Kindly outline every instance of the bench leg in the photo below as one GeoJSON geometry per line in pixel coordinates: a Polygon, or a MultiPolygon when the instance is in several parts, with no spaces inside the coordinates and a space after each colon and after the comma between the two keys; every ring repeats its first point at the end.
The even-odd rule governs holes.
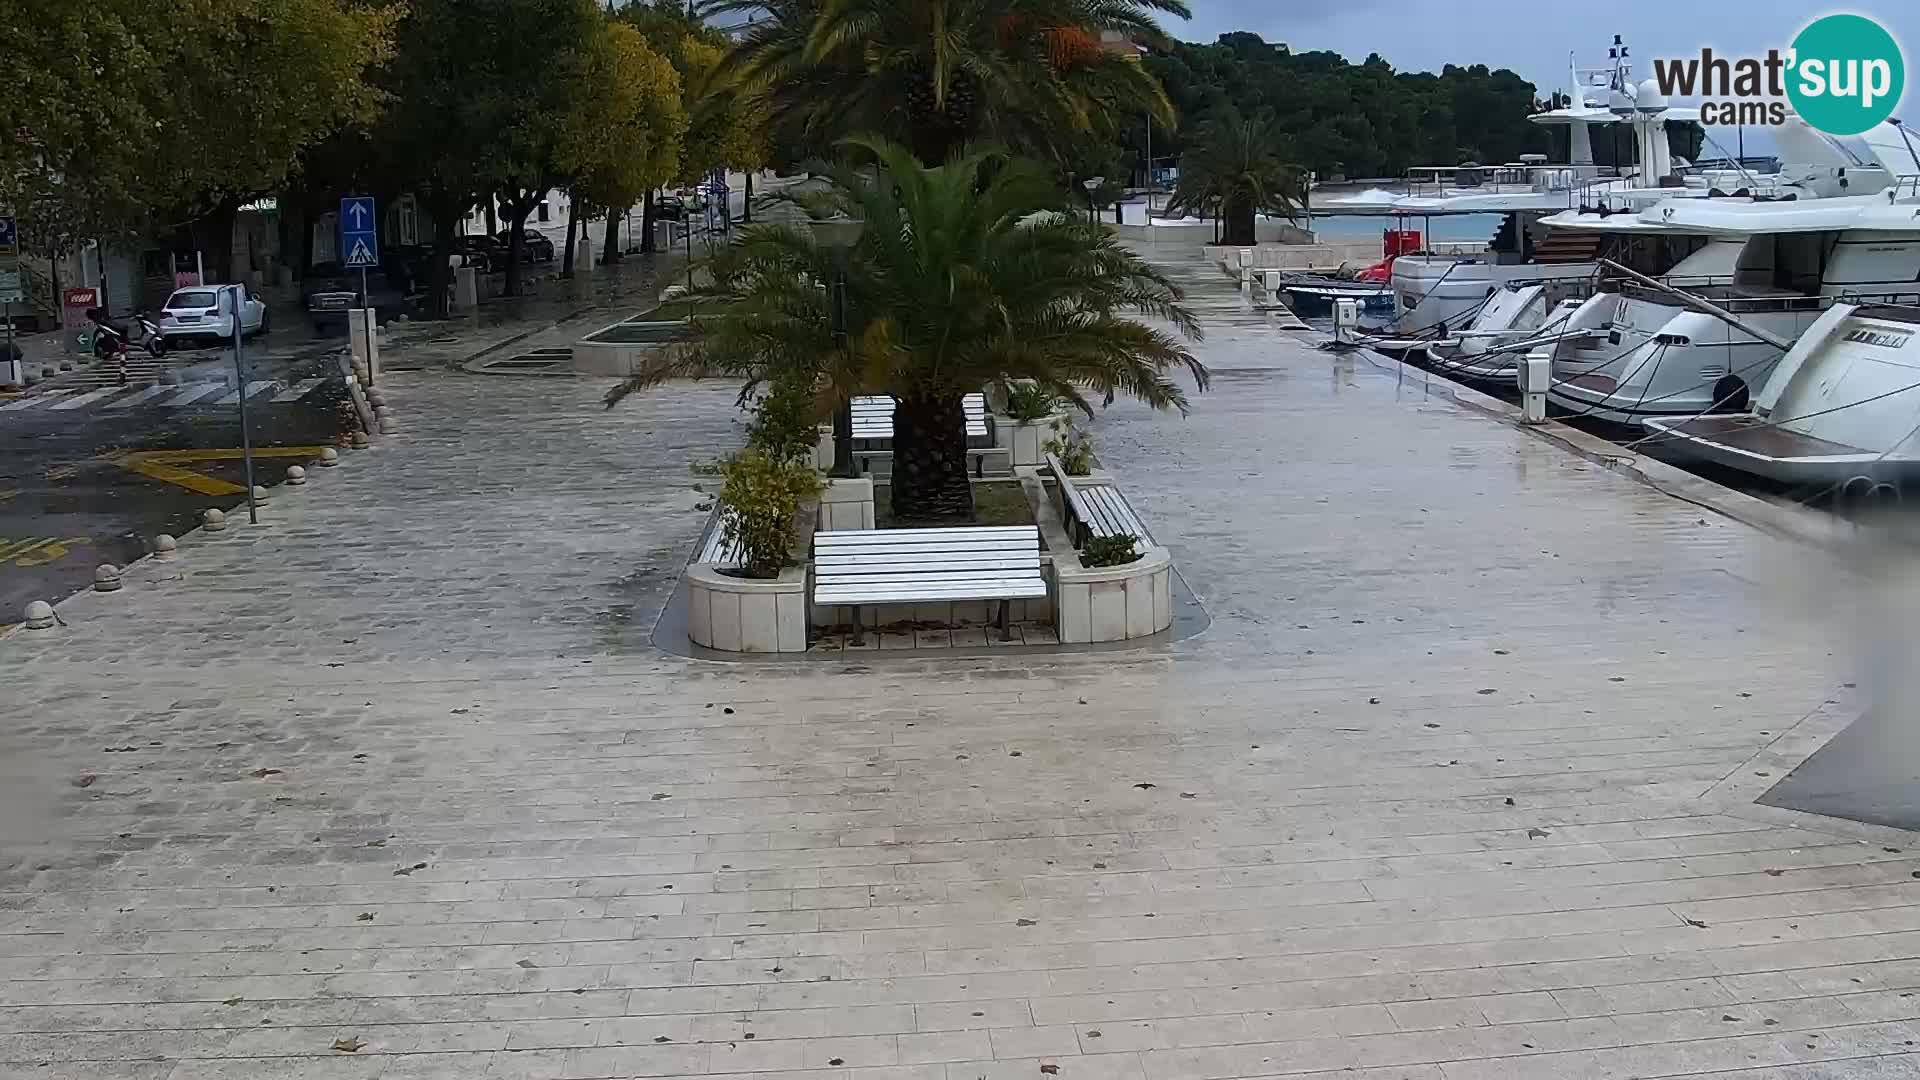
{"type": "Polygon", "coordinates": [[[974,455],[975,470],[974,470],[976,478],[984,477],[984,453],[978,453],[974,455]]]}
{"type": "Polygon", "coordinates": [[[1002,599],[1000,603],[998,622],[1001,640],[1005,642],[1011,639],[1009,614],[1010,610],[1010,600],[1002,599]]]}
{"type": "Polygon", "coordinates": [[[860,605],[852,605],[851,614],[854,630],[852,644],[856,646],[864,645],[864,629],[862,623],[860,605]]]}

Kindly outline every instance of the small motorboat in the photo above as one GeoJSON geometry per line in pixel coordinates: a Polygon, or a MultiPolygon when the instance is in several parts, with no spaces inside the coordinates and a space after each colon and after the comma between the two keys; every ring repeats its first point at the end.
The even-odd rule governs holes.
{"type": "Polygon", "coordinates": [[[1331,311],[1335,303],[1341,300],[1352,300],[1360,305],[1361,310],[1377,312],[1391,310],[1394,302],[1392,288],[1384,286],[1327,281],[1323,282],[1299,282],[1282,284],[1281,291],[1287,295],[1289,304],[1297,314],[1315,314],[1331,311]]]}

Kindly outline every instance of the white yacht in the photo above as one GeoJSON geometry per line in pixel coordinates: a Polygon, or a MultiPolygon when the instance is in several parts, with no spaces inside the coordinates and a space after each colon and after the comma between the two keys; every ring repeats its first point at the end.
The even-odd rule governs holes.
{"type": "MultiPolygon", "coordinates": [[[[1581,304],[1604,286],[1606,276],[1594,266],[1581,266],[1579,276],[1509,284],[1489,296],[1463,329],[1409,351],[1408,358],[1454,377],[1511,388],[1521,356],[1530,349],[1560,344],[1560,335],[1570,332],[1584,338],[1603,336],[1581,304]]],[[[1541,218],[1539,224],[1557,236],[1590,236],[1594,255],[1676,287],[1692,289],[1731,285],[1746,237],[1688,229],[1663,216],[1638,214],[1648,192],[1634,191],[1541,218]]],[[[1794,115],[1774,133],[1784,163],[1777,172],[1760,176],[1728,169],[1688,174],[1686,187],[1653,189],[1652,194],[1665,198],[1696,196],[1737,202],[1805,200],[1881,191],[1898,180],[1882,137],[1899,145],[1898,127],[1885,125],[1850,145],[1817,131],[1794,115]]],[[[1920,161],[1904,171],[1920,174],[1920,161]]]]}
{"type": "Polygon", "coordinates": [[[1759,336],[1686,304],[1670,293],[1633,281],[1611,281],[1569,315],[1551,352],[1553,377],[1547,400],[1559,414],[1637,426],[1653,418],[1746,412],[1754,389],[1765,386],[1785,351],[1773,342],[1798,340],[1834,303],[1920,304],[1920,202],[1911,201],[1912,179],[1872,195],[1778,202],[1679,198],[1641,212],[1640,220],[1665,230],[1740,238],[1730,280],[1687,290],[1759,332],[1759,336]]]}
{"type": "Polygon", "coordinates": [[[1920,309],[1834,303],[1794,344],[1745,413],[1649,420],[1646,427],[1692,456],[1787,485],[1822,485],[1851,496],[1870,495],[1889,485],[1897,492],[1920,478],[1920,309]]]}

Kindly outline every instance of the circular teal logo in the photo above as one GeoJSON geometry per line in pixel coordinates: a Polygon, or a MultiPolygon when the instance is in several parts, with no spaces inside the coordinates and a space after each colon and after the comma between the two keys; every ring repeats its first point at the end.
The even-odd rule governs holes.
{"type": "Polygon", "coordinates": [[[1890,33],[1875,21],[1855,14],[1837,14],[1821,17],[1804,28],[1793,41],[1786,91],[1797,113],[1815,129],[1842,136],[1860,134],[1887,119],[1901,99],[1904,87],[1904,64],[1900,49],[1890,33]]]}

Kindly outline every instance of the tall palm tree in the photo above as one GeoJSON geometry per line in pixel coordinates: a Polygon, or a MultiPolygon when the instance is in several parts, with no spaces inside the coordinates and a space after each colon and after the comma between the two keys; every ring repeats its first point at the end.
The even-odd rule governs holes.
{"type": "Polygon", "coordinates": [[[1090,397],[1126,393],[1159,408],[1187,409],[1186,393],[1173,376],[1182,369],[1204,388],[1208,372],[1179,339],[1201,336],[1178,288],[1113,238],[1070,211],[1048,168],[993,152],[975,152],[929,169],[898,145],[859,139],[876,168],[831,172],[831,186],[808,209],[865,221],[859,241],[841,254],[816,243],[811,233],[782,224],[751,227],[714,265],[715,285],[704,291],[722,310],[700,322],[701,336],[687,347],[664,354],[610,394],[610,400],[682,376],[743,378],[743,397],[766,385],[792,380],[819,388],[820,415],[852,394],[886,394],[895,397],[892,506],[902,521],[971,518],[963,396],[984,387],[1028,378],[1091,415],[1090,397]],[[844,279],[845,339],[835,340],[827,282],[844,279]],[[1164,330],[1128,316],[1145,314],[1168,325],[1164,330]]]}
{"type": "Polygon", "coordinates": [[[1255,244],[1255,214],[1282,216],[1294,221],[1306,198],[1307,173],[1287,160],[1288,141],[1268,114],[1246,119],[1230,104],[1222,104],[1203,126],[1192,149],[1181,157],[1179,181],[1169,207],[1170,212],[1196,212],[1204,216],[1217,213],[1226,224],[1222,242],[1233,247],[1255,244]]]}
{"type": "Polygon", "coordinates": [[[1162,44],[1168,39],[1152,17],[1155,11],[1189,17],[1182,0],[721,0],[717,9],[756,10],[760,18],[734,54],[750,81],[765,88],[768,110],[783,145],[798,154],[820,156],[847,131],[872,132],[909,146],[923,163],[937,165],[962,146],[989,141],[1055,160],[1071,136],[1151,113],[1170,126],[1173,111],[1162,89],[1133,53],[1131,40],[1162,44]],[[1102,32],[1117,31],[1128,43],[1116,52],[1105,47],[1102,32]]]}

